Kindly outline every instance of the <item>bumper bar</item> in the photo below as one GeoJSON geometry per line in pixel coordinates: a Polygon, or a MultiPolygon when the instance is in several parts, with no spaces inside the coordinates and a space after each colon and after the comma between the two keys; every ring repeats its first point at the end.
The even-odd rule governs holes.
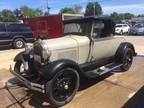
{"type": "Polygon", "coordinates": [[[44,93],[45,93],[45,86],[44,85],[36,84],[38,83],[33,83],[28,80],[21,75],[12,70],[11,66],[10,65],[10,69],[9,69],[11,73],[15,76],[27,87],[32,90],[37,91],[44,93]]]}

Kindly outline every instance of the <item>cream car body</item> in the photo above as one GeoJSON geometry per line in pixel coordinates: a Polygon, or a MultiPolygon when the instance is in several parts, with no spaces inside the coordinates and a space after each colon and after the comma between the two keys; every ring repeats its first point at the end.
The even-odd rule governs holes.
{"type": "Polygon", "coordinates": [[[87,62],[90,62],[94,60],[98,60],[103,58],[104,57],[110,57],[114,56],[119,46],[122,42],[125,42],[125,39],[122,37],[115,37],[113,36],[105,38],[95,39],[94,38],[94,43],[91,47],[90,44],[90,39],[87,37],[85,36],[72,35],[68,36],[62,37],[61,38],[45,40],[48,46],[48,47],[52,54],[50,58],[51,62],[52,61],[63,59],[69,59],[74,61],[78,63],[79,64],[83,64],[87,62]],[[91,48],[92,50],[89,49],[91,48]]]}
{"type": "Polygon", "coordinates": [[[50,103],[56,106],[61,106],[66,104],[71,101],[79,87],[80,82],[81,78],[96,78],[114,70],[115,69],[119,68],[123,71],[127,71],[131,66],[134,54],[136,55],[134,47],[131,43],[127,42],[123,37],[116,37],[113,35],[114,29],[114,21],[110,18],[103,18],[87,17],[89,18],[76,19],[65,21],[64,31],[65,31],[64,37],[54,39],[42,40],[40,39],[34,43],[33,49],[26,48],[25,52],[18,54],[15,58],[16,63],[14,71],[10,71],[29,88],[33,90],[39,91],[46,94],[50,101],[50,103]],[[21,72],[20,68],[23,63],[25,72],[21,72]],[[24,65],[27,64],[27,66],[24,65]],[[30,79],[35,79],[33,80],[30,79]]]}

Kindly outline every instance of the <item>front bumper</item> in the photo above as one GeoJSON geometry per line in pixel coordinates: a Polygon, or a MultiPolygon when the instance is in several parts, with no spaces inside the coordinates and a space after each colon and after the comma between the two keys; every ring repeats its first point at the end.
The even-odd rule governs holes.
{"type": "Polygon", "coordinates": [[[115,30],[115,34],[120,34],[120,31],[119,30],[115,30]]]}
{"type": "Polygon", "coordinates": [[[45,85],[37,84],[39,83],[34,83],[30,81],[23,76],[17,73],[13,70],[12,69],[10,65],[10,71],[15,77],[16,75],[16,79],[17,78],[28,88],[32,90],[42,92],[40,93],[45,93],[45,85]]]}

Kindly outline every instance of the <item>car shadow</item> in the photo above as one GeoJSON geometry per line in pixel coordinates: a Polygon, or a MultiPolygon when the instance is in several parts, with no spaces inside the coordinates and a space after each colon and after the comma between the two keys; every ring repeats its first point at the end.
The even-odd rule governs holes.
{"type": "Polygon", "coordinates": [[[99,83],[105,79],[111,76],[112,75],[114,74],[112,73],[109,73],[105,74],[103,76],[99,76],[99,77],[93,79],[87,78],[81,78],[79,90],[80,91],[84,90],[98,83],[99,83]]]}
{"type": "Polygon", "coordinates": [[[126,102],[122,108],[144,108],[144,86],[140,88],[135,95],[126,102]]]}
{"type": "MultiPolygon", "coordinates": [[[[34,107],[35,108],[57,108],[49,104],[48,98],[47,98],[46,94],[41,93],[39,92],[33,91],[28,89],[28,90],[25,91],[27,96],[29,97],[28,99],[28,103],[29,105],[34,107]]],[[[94,85],[102,81],[106,78],[114,74],[112,73],[108,73],[100,77],[98,77],[95,79],[85,79],[87,78],[81,79],[79,90],[80,91],[81,91],[90,87],[93,85],[94,85]]],[[[24,86],[20,84],[20,82],[16,79],[18,78],[12,78],[7,81],[11,84],[9,85],[15,84],[13,85],[18,84],[18,86],[26,88],[24,86]]],[[[26,101],[26,100],[24,101],[18,104],[20,104],[25,108],[22,104],[24,104],[22,103],[26,101]]],[[[16,94],[12,94],[15,96],[16,96],[16,94]]]]}

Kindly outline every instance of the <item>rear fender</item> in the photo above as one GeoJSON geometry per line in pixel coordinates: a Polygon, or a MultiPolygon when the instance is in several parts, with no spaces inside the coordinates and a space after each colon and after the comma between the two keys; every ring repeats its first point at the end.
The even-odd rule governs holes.
{"type": "Polygon", "coordinates": [[[133,56],[136,56],[137,54],[135,51],[134,45],[128,42],[123,42],[125,43],[121,43],[115,55],[115,58],[118,60],[120,60],[120,57],[121,59],[125,49],[127,48],[131,48],[133,52],[133,56]]]}
{"type": "Polygon", "coordinates": [[[48,81],[52,79],[56,74],[58,72],[62,69],[68,67],[72,68],[76,70],[77,70],[77,71],[80,75],[81,71],[81,70],[78,64],[73,61],[64,59],[62,60],[60,60],[52,62],[45,66],[43,71],[44,73],[44,77],[46,81],[48,81]]]}

